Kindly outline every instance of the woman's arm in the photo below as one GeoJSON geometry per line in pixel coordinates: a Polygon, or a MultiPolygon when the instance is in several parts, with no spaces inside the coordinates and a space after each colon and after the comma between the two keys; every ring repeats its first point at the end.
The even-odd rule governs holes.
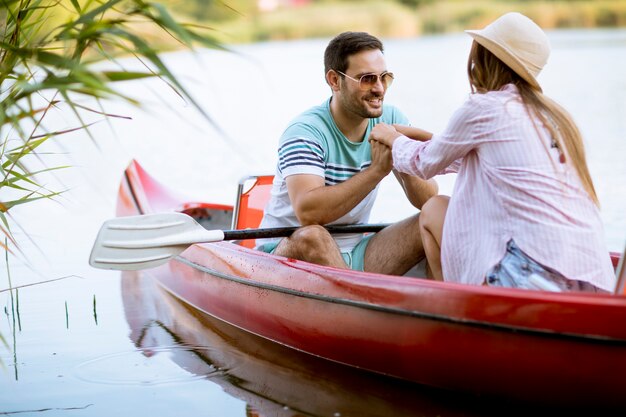
{"type": "Polygon", "coordinates": [[[433,135],[433,133],[427,131],[416,127],[411,126],[401,125],[394,124],[393,126],[396,130],[396,131],[409,138],[420,141],[427,141],[431,139],[433,135]]]}

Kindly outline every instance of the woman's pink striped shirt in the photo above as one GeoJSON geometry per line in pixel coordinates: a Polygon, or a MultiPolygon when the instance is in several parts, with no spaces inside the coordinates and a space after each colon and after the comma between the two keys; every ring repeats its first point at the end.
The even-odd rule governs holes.
{"type": "Polygon", "coordinates": [[[433,136],[429,142],[418,142],[402,136],[393,143],[394,168],[426,179],[438,174],[459,170],[444,225],[442,244],[442,267],[445,280],[473,284],[482,284],[487,271],[504,256],[507,242],[512,238],[522,250],[539,263],[557,271],[566,277],[587,282],[607,291],[614,291],[615,279],[604,237],[603,229],[598,210],[582,186],[572,166],[560,163],[558,149],[552,148],[548,131],[537,121],[533,122],[527,113],[515,86],[509,84],[500,91],[472,95],[453,116],[444,132],[433,136]]]}

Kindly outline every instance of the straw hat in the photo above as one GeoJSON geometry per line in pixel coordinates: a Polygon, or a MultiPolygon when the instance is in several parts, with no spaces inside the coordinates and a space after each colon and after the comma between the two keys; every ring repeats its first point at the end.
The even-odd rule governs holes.
{"type": "Polygon", "coordinates": [[[478,43],[487,49],[530,84],[540,89],[541,88],[536,78],[546,63],[550,53],[550,47],[548,39],[543,30],[529,18],[519,13],[512,12],[505,14],[481,30],[469,30],[465,31],[478,43]]]}

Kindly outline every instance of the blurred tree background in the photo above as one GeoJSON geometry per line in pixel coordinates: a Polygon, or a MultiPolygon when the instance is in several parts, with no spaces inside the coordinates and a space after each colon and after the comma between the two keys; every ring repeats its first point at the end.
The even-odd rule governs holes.
{"type": "Polygon", "coordinates": [[[344,30],[365,30],[384,37],[412,37],[424,34],[453,32],[471,28],[480,28],[505,12],[516,11],[526,14],[546,29],[563,28],[626,27],[626,0],[600,0],[592,1],[570,0],[341,0],[159,0],[181,16],[212,27],[221,41],[231,43],[323,37],[331,36],[344,30]]]}

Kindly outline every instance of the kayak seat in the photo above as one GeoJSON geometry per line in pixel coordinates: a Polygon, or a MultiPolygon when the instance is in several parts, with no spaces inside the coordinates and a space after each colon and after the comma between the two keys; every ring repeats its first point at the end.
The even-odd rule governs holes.
{"type": "MultiPolygon", "coordinates": [[[[267,175],[249,175],[244,177],[239,180],[235,205],[233,215],[231,228],[234,230],[253,228],[258,228],[263,217],[265,205],[269,201],[274,175],[269,174],[267,175]]],[[[238,242],[243,246],[250,248],[255,248],[255,239],[248,239],[238,242]]]]}

